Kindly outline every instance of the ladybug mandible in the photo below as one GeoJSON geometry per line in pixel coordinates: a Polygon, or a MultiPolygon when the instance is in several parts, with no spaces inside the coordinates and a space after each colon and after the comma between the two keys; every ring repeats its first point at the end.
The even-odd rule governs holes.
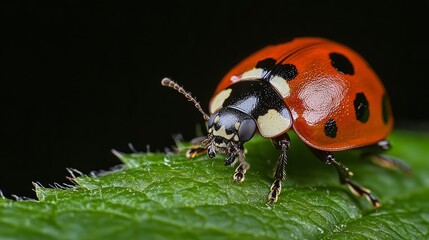
{"type": "Polygon", "coordinates": [[[280,152],[274,175],[275,180],[270,189],[268,200],[271,204],[276,202],[281,191],[281,183],[284,178],[287,153],[291,142],[287,132],[292,129],[320,160],[337,168],[341,184],[346,184],[354,195],[366,197],[375,208],[381,204],[371,191],[351,181],[352,174],[349,169],[335,159],[333,152],[357,148],[362,148],[362,155],[371,156],[381,165],[400,169],[408,173],[411,169],[398,159],[381,154],[390,148],[390,143],[386,138],[393,128],[393,117],[388,95],[380,79],[365,60],[353,50],[341,44],[327,39],[312,37],[303,37],[278,45],[265,47],[250,56],[231,69],[219,83],[209,104],[210,116],[204,112],[196,99],[171,79],[165,78],[161,81],[162,85],[174,88],[195,104],[207,122],[208,134],[198,147],[187,154],[191,157],[206,151],[211,159],[219,152],[226,155],[225,166],[239,164],[232,179],[236,182],[242,182],[250,165],[246,162],[243,144],[252,138],[257,131],[263,138],[269,138],[280,152]]]}

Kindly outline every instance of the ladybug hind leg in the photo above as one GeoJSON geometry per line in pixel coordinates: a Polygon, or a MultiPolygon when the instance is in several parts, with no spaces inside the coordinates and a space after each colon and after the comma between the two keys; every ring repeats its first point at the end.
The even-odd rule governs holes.
{"type": "Polygon", "coordinates": [[[407,175],[411,175],[412,171],[411,167],[403,161],[395,157],[388,155],[382,154],[387,150],[391,149],[391,143],[387,140],[383,140],[376,143],[362,148],[362,157],[368,157],[376,164],[382,167],[392,170],[399,170],[407,175]]]}
{"type": "Polygon", "coordinates": [[[358,197],[365,196],[370,203],[376,208],[380,207],[381,205],[378,199],[372,194],[370,190],[359,185],[351,181],[353,174],[346,166],[339,162],[335,160],[334,156],[331,152],[319,150],[317,149],[311,148],[314,154],[322,161],[329,165],[333,164],[335,167],[339,175],[340,181],[343,184],[347,184],[351,192],[358,197]]]}

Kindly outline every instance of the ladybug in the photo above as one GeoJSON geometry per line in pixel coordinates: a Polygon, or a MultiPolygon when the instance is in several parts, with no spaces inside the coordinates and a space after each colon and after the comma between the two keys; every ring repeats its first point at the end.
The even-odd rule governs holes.
{"type": "Polygon", "coordinates": [[[239,164],[233,176],[234,182],[242,182],[250,166],[245,157],[244,143],[248,141],[257,133],[264,137],[272,140],[273,144],[280,152],[274,175],[275,180],[271,186],[268,196],[268,203],[276,202],[281,191],[281,184],[284,179],[287,155],[291,142],[287,132],[292,129],[320,160],[336,168],[342,184],[346,184],[356,196],[365,196],[374,207],[381,207],[380,201],[369,190],[351,181],[352,172],[335,158],[333,152],[359,148],[364,156],[370,156],[381,165],[409,172],[411,168],[400,160],[382,153],[390,149],[390,143],[386,138],[392,130],[394,122],[388,94],[379,78],[363,57],[347,46],[331,40],[315,37],[301,37],[282,44],[265,47],[246,58],[228,72],[219,83],[209,103],[209,115],[205,113],[194,97],[175,82],[168,78],[164,78],[161,83],[178,91],[195,104],[207,122],[208,134],[197,147],[188,152],[188,157],[193,157],[203,152],[207,152],[208,157],[213,158],[218,151],[226,156],[225,166],[239,164]]]}

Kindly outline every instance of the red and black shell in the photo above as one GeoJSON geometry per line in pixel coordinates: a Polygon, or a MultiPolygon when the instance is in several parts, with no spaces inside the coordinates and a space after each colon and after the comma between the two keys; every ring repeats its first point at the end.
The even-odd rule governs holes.
{"type": "Polygon", "coordinates": [[[327,39],[311,37],[304,37],[295,39],[287,43],[263,48],[242,61],[228,72],[218,85],[210,102],[210,114],[217,112],[222,108],[226,107],[235,109],[249,115],[255,120],[259,133],[265,138],[273,138],[282,134],[292,128],[305,143],[314,148],[327,151],[336,151],[349,149],[372,144],[385,138],[393,128],[393,118],[388,96],[380,79],[365,60],[358,53],[343,45],[327,39]]]}

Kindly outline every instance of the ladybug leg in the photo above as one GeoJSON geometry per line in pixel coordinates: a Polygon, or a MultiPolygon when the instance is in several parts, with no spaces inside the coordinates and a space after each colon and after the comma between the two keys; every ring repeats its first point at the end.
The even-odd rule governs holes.
{"type": "Polygon", "coordinates": [[[268,199],[269,203],[276,203],[281,192],[281,183],[284,179],[285,175],[285,166],[287,162],[287,151],[290,147],[290,138],[286,133],[275,139],[271,139],[276,148],[280,150],[280,154],[274,174],[275,180],[271,186],[270,188],[270,192],[268,196],[268,199]]]}
{"type": "Polygon", "coordinates": [[[225,167],[226,166],[230,166],[234,164],[237,161],[238,153],[234,151],[232,152],[230,152],[227,158],[224,162],[225,167]]]}
{"type": "Polygon", "coordinates": [[[393,170],[400,170],[405,173],[405,174],[410,175],[412,171],[411,167],[406,163],[399,159],[389,155],[381,154],[390,149],[391,149],[391,145],[389,141],[387,140],[383,140],[381,141],[380,141],[375,144],[364,147],[361,149],[363,150],[362,155],[364,157],[370,157],[373,162],[378,165],[385,168],[393,170]]]}
{"type": "Polygon", "coordinates": [[[349,188],[352,193],[359,197],[365,196],[370,203],[376,208],[380,207],[381,205],[377,198],[372,194],[370,190],[363,187],[351,181],[353,174],[346,166],[335,160],[335,158],[331,152],[323,151],[312,148],[313,153],[321,160],[325,162],[325,163],[329,165],[333,164],[337,170],[340,180],[341,184],[347,184],[349,188]]]}
{"type": "Polygon", "coordinates": [[[186,152],[186,157],[190,159],[194,158],[196,157],[207,153],[207,148],[203,148],[203,147],[196,145],[192,145],[186,152]]]}
{"type": "Polygon", "coordinates": [[[228,155],[228,158],[226,159],[224,164],[227,166],[232,165],[238,160],[240,164],[239,165],[236,169],[234,174],[233,177],[234,182],[240,183],[244,181],[245,177],[245,174],[250,167],[250,165],[245,159],[244,153],[244,149],[243,145],[239,145],[233,144],[228,155]]]}
{"type": "Polygon", "coordinates": [[[186,157],[190,159],[191,159],[204,154],[207,154],[208,150],[208,146],[210,143],[211,139],[206,137],[199,137],[191,140],[192,145],[193,144],[186,152],[186,157]]]}

